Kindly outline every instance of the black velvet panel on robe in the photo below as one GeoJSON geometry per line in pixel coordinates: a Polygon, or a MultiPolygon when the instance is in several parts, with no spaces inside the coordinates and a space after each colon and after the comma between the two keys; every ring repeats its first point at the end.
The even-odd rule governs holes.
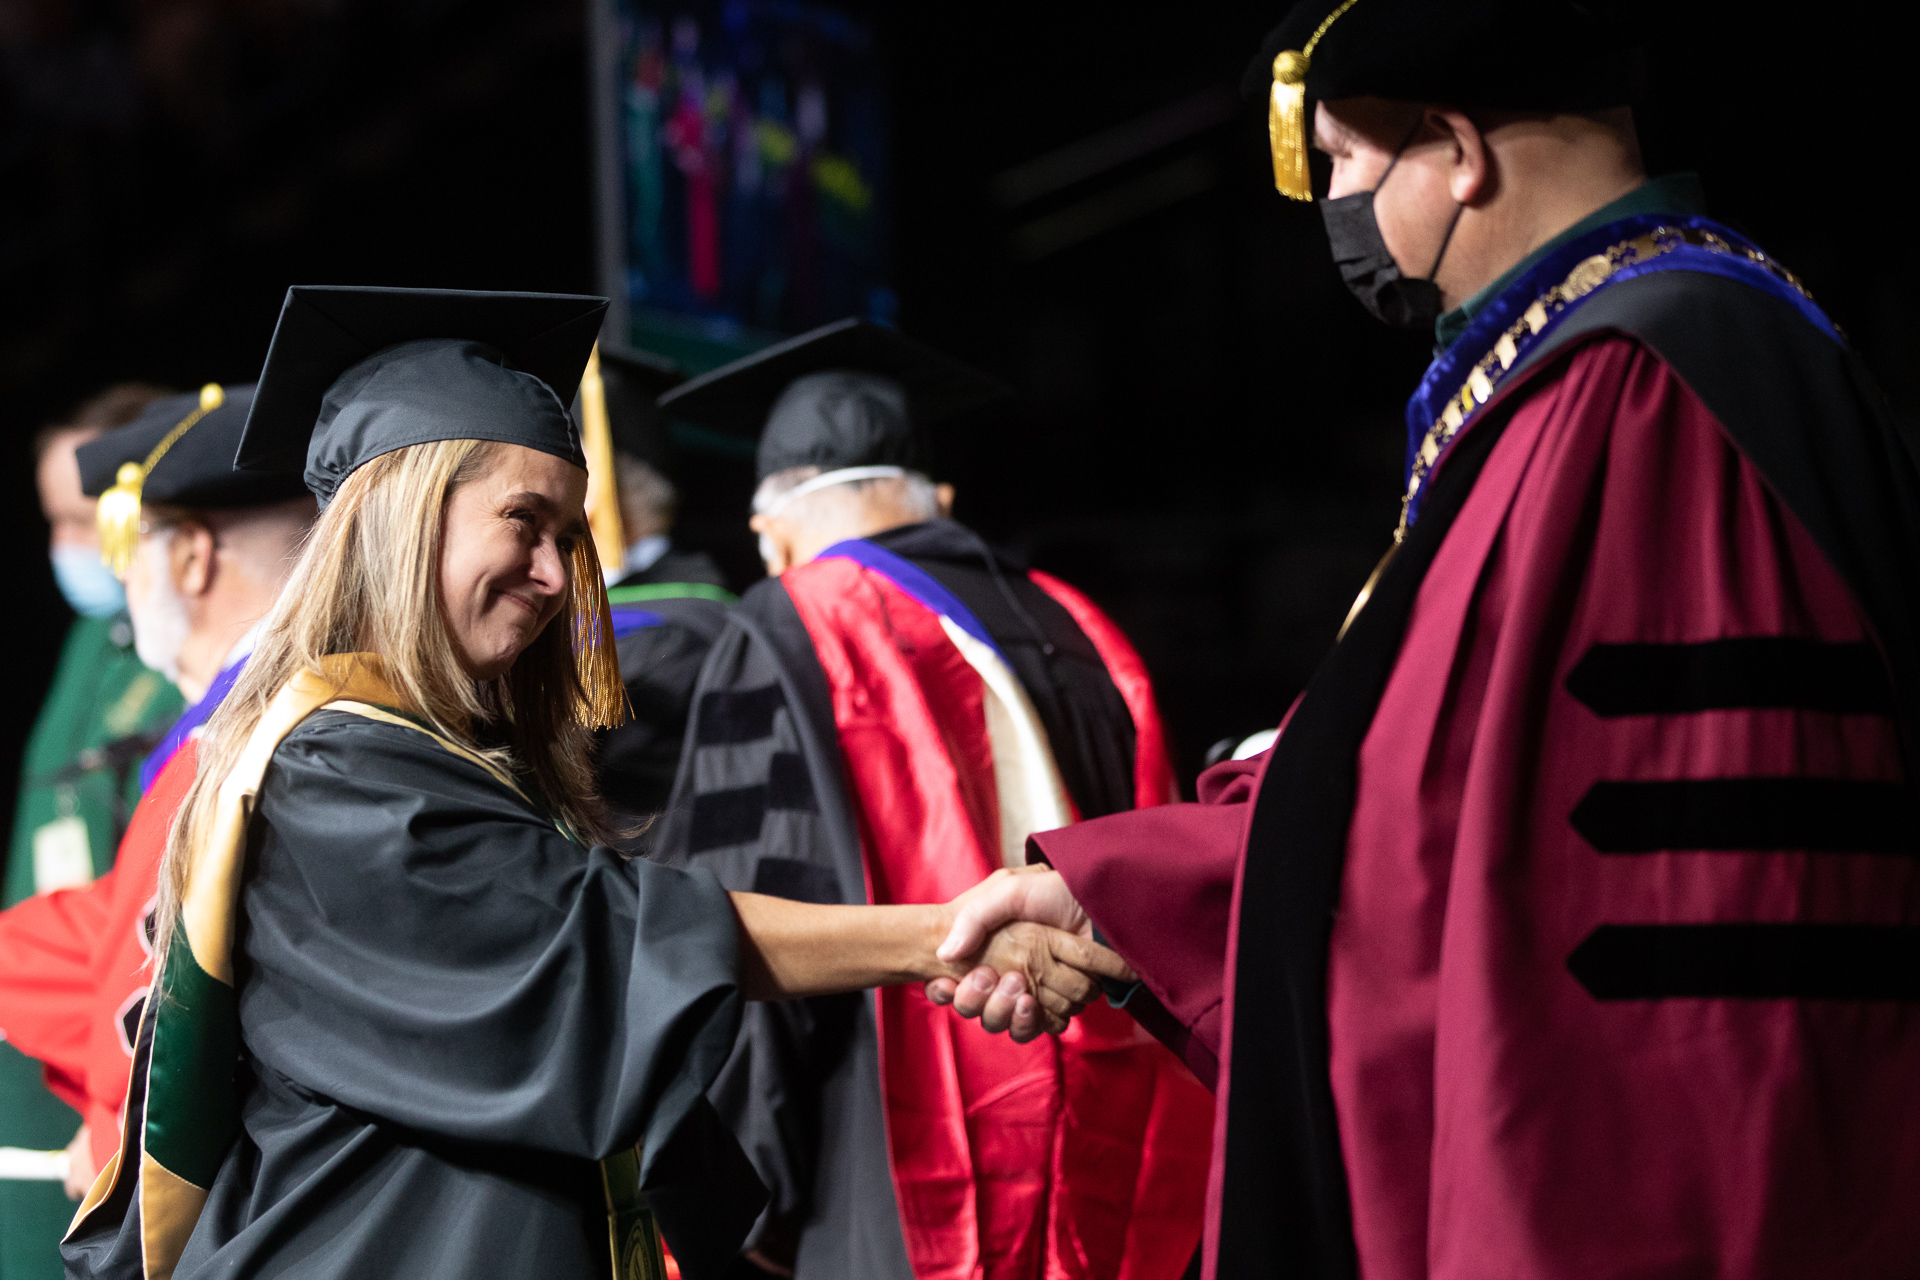
{"type": "MultiPolygon", "coordinates": [[[[580,1277],[609,1274],[607,1210],[596,1160],[638,1143],[647,1191],[688,1276],[724,1275],[765,1193],[703,1096],[732,1048],[742,1006],[736,987],[737,920],[715,877],[582,848],[485,772],[417,731],[345,713],[320,711],[283,741],[262,783],[236,942],[244,1130],[225,1160],[175,1277],[580,1277]]],[[[137,1238],[70,1241],[69,1275],[138,1276],[137,1238]]]]}
{"type": "MultiPolygon", "coordinates": [[[[658,827],[657,856],[676,864],[709,867],[727,887],[819,902],[864,903],[867,897],[859,834],[843,767],[827,682],[804,625],[778,578],[747,590],[702,671],[672,806],[658,827]]],[[[911,1280],[890,1171],[871,997],[851,996],[748,1006],[737,1048],[709,1095],[739,1138],[773,1198],[751,1241],[769,1254],[794,1258],[797,1280],[911,1280]]],[[[961,525],[938,520],[880,534],[871,540],[911,560],[959,597],[988,629],[1036,705],[1070,795],[1085,817],[1132,807],[1134,731],[1129,711],[1086,636],[1066,612],[1003,556],[994,565],[1032,624],[1015,611],[984,561],[982,544],[961,525]]]]}

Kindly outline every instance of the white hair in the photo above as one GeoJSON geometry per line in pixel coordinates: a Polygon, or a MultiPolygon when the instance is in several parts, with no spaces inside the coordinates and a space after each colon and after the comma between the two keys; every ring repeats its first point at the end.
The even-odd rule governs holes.
{"type": "Polygon", "coordinates": [[[825,525],[859,524],[866,507],[877,500],[891,503],[909,522],[936,519],[941,513],[937,485],[921,473],[895,468],[848,468],[828,472],[817,466],[799,466],[777,472],[760,481],[751,506],[756,515],[774,514],[801,527],[816,528],[825,525]],[[797,494],[792,493],[811,481],[826,479],[827,485],[797,494]],[[847,474],[844,480],[834,479],[843,471],[847,474]]]}

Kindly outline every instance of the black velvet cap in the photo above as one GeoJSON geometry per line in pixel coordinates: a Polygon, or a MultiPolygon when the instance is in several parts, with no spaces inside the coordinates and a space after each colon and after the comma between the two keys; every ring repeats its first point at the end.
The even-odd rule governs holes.
{"type": "Polygon", "coordinates": [[[686,381],[686,371],[676,362],[648,352],[612,349],[603,342],[600,352],[602,379],[614,448],[664,472],[670,460],[671,448],[657,397],[686,381]]]}
{"type": "MultiPolygon", "coordinates": [[[[234,471],[232,461],[255,394],[250,385],[223,388],[223,403],[202,415],[168,447],[144,478],[140,494],[144,502],[203,510],[231,509],[276,503],[303,495],[307,490],[298,475],[234,471]]],[[[133,422],[103,434],[75,450],[84,494],[97,498],[116,482],[118,470],[127,463],[142,465],[166,436],[202,406],[201,392],[164,397],[151,403],[133,422]]]]}
{"type": "Polygon", "coordinates": [[[248,470],[301,474],[323,508],[352,470],[395,449],[435,440],[475,439],[524,445],[585,467],[577,429],[568,411],[607,307],[606,299],[577,295],[313,286],[296,286],[288,292],[233,466],[248,470]]]}
{"type": "Polygon", "coordinates": [[[925,472],[929,456],[919,428],[1010,396],[1005,385],[891,329],[850,317],[775,345],[689,381],[660,397],[660,409],[669,416],[760,440],[756,466],[759,479],[792,467],[812,465],[827,470],[870,465],[893,465],[925,472]]]}
{"type": "MultiPolygon", "coordinates": [[[[1626,105],[1633,90],[1636,45],[1620,4],[1571,0],[1355,0],[1332,21],[1311,52],[1304,85],[1307,102],[1361,96],[1471,108],[1535,111],[1588,111],[1626,105]]],[[[1242,81],[1248,95],[1263,95],[1272,81],[1274,59],[1284,50],[1301,51],[1343,0],[1300,0],[1266,38],[1242,81]]]]}

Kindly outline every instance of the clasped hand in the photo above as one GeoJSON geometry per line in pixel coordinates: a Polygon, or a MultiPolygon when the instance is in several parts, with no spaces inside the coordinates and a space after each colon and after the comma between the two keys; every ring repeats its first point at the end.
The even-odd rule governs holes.
{"type": "Polygon", "coordinates": [[[1131,982],[1135,976],[1118,954],[1093,941],[1090,922],[1058,873],[1043,865],[998,871],[948,905],[956,909],[951,929],[936,953],[942,961],[959,966],[971,960],[975,967],[964,978],[936,977],[926,984],[926,996],[936,1005],[951,1005],[961,1016],[979,1019],[989,1032],[1007,1031],[1016,1043],[1028,1043],[1044,1032],[1058,1034],[1100,992],[1099,978],[1131,982]]]}

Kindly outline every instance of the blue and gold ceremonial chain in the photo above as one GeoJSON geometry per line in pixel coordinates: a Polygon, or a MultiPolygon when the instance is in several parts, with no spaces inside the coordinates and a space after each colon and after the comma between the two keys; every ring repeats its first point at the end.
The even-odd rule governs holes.
{"type": "MultiPolygon", "coordinates": [[[[1568,312],[1603,287],[1624,277],[1681,265],[1670,257],[1683,248],[1718,256],[1724,264],[1716,273],[1739,276],[1795,303],[1807,317],[1839,342],[1842,336],[1818,308],[1807,289],[1788,269],[1737,236],[1695,217],[1685,225],[1659,223],[1576,261],[1559,282],[1543,290],[1492,342],[1430,422],[1418,449],[1410,456],[1407,484],[1393,541],[1356,598],[1335,640],[1342,639],[1366,604],[1412,524],[1423,486],[1462,428],[1494,395],[1505,378],[1568,312]]],[[[1412,403],[1421,404],[1426,385],[1445,364],[1442,356],[1412,403]]],[[[1695,262],[1688,269],[1710,269],[1695,262]]]]}
{"type": "Polygon", "coordinates": [[[1413,459],[1394,543],[1402,542],[1409,526],[1409,509],[1430,471],[1472,413],[1490,399],[1508,372],[1517,365],[1525,351],[1570,307],[1609,282],[1618,272],[1653,261],[1684,245],[1736,256],[1763,268],[1811,302],[1811,296],[1796,276],[1755,247],[1735,244],[1713,231],[1690,227],[1660,226],[1580,260],[1562,281],[1540,294],[1479,359],[1429,429],[1413,459]]]}

